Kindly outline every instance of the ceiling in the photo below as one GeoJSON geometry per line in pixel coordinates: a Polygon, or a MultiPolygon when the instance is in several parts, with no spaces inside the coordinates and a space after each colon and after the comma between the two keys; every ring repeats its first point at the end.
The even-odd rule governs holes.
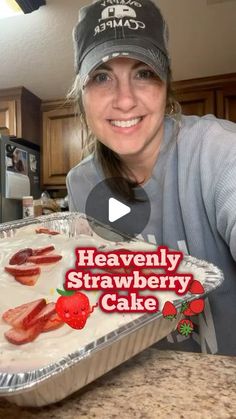
{"type": "MultiPolygon", "coordinates": [[[[46,5],[31,14],[18,16],[0,20],[0,89],[21,86],[26,87],[43,100],[48,100],[64,98],[73,81],[74,73],[73,63],[72,30],[77,21],[80,6],[90,2],[85,0],[46,0],[46,5]]],[[[232,0],[155,0],[160,7],[169,25],[170,33],[170,42],[169,47],[172,60],[173,76],[175,80],[208,76],[218,74],[236,72],[236,50],[235,46],[236,32],[235,18],[236,14],[236,2],[232,0]]]]}

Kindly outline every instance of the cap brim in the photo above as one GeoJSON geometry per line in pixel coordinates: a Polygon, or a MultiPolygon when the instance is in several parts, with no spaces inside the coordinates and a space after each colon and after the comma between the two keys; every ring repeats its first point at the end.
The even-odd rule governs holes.
{"type": "Polygon", "coordinates": [[[168,60],[165,54],[158,48],[148,41],[142,40],[141,46],[139,39],[137,43],[135,39],[132,39],[132,43],[128,44],[126,39],[121,39],[119,40],[113,40],[96,46],[87,53],[82,60],[81,66],[79,70],[80,78],[83,86],[85,85],[91,72],[103,63],[108,61],[117,57],[127,57],[139,60],[150,66],[155,73],[159,76],[161,80],[166,81],[168,70],[168,60]]]}

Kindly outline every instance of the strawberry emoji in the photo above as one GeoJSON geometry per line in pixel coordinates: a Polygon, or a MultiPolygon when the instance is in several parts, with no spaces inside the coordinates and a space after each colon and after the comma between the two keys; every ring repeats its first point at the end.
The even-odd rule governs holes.
{"type": "Polygon", "coordinates": [[[184,336],[187,336],[192,333],[192,332],[194,328],[192,321],[187,319],[183,319],[178,322],[177,329],[180,334],[184,336]]]}
{"type": "Polygon", "coordinates": [[[56,311],[59,317],[66,323],[71,327],[75,329],[81,329],[84,327],[88,317],[91,312],[91,310],[88,297],[84,294],[80,292],[77,292],[72,295],[61,295],[58,299],[56,303],[56,311]]]}
{"type": "Polygon", "coordinates": [[[189,305],[189,309],[195,313],[196,314],[197,314],[201,313],[204,309],[204,300],[200,298],[190,302],[189,305]]]}
{"type": "Polygon", "coordinates": [[[184,315],[187,316],[192,316],[197,314],[195,313],[194,313],[188,306],[183,312],[184,315]]]}
{"type": "Polygon", "coordinates": [[[193,280],[193,281],[190,286],[189,291],[190,292],[193,294],[202,294],[204,293],[204,289],[201,283],[197,280],[193,280]]]}
{"type": "Polygon", "coordinates": [[[176,317],[177,311],[175,306],[170,301],[166,301],[164,305],[162,311],[163,317],[167,318],[168,319],[172,319],[176,317]]]}
{"type": "Polygon", "coordinates": [[[192,316],[196,314],[197,313],[195,313],[189,308],[189,304],[188,302],[184,302],[183,304],[182,302],[181,311],[180,309],[181,313],[182,313],[186,316],[192,316]]]}

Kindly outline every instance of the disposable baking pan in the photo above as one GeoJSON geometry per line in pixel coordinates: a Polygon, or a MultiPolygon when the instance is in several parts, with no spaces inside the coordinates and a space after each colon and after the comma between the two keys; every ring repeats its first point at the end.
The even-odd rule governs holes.
{"type": "MultiPolygon", "coordinates": [[[[68,355],[56,362],[34,370],[25,368],[22,372],[13,373],[0,371],[0,396],[21,406],[44,406],[61,400],[140,352],[154,343],[165,337],[175,329],[180,318],[181,314],[171,321],[165,318],[158,312],[153,314],[145,314],[94,341],[71,353],[68,348],[68,355]]],[[[20,228],[30,225],[41,225],[57,231],[71,237],[77,238],[82,234],[97,235],[90,226],[96,226],[95,232],[106,232],[106,238],[116,242],[131,242],[135,240],[104,225],[95,220],[90,219],[89,227],[85,215],[81,214],[68,212],[39,217],[35,219],[26,219],[0,225],[0,238],[13,237],[20,228]]],[[[204,297],[210,292],[222,284],[223,278],[222,271],[210,263],[188,256],[183,256],[186,266],[195,266],[204,272],[204,286],[205,292],[204,297]]],[[[185,294],[182,299],[175,301],[176,309],[180,307],[183,301],[195,299],[197,295],[185,294]]]]}

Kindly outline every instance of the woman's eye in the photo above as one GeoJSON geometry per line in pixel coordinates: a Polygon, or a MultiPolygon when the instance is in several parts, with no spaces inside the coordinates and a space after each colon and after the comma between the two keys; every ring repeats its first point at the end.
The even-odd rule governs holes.
{"type": "Polygon", "coordinates": [[[107,82],[109,79],[109,77],[107,73],[97,73],[99,74],[95,74],[92,79],[97,83],[100,84],[107,82]]]}
{"type": "Polygon", "coordinates": [[[151,70],[147,69],[142,69],[138,71],[137,76],[140,79],[146,80],[147,79],[152,79],[156,77],[155,73],[151,70]]]}

